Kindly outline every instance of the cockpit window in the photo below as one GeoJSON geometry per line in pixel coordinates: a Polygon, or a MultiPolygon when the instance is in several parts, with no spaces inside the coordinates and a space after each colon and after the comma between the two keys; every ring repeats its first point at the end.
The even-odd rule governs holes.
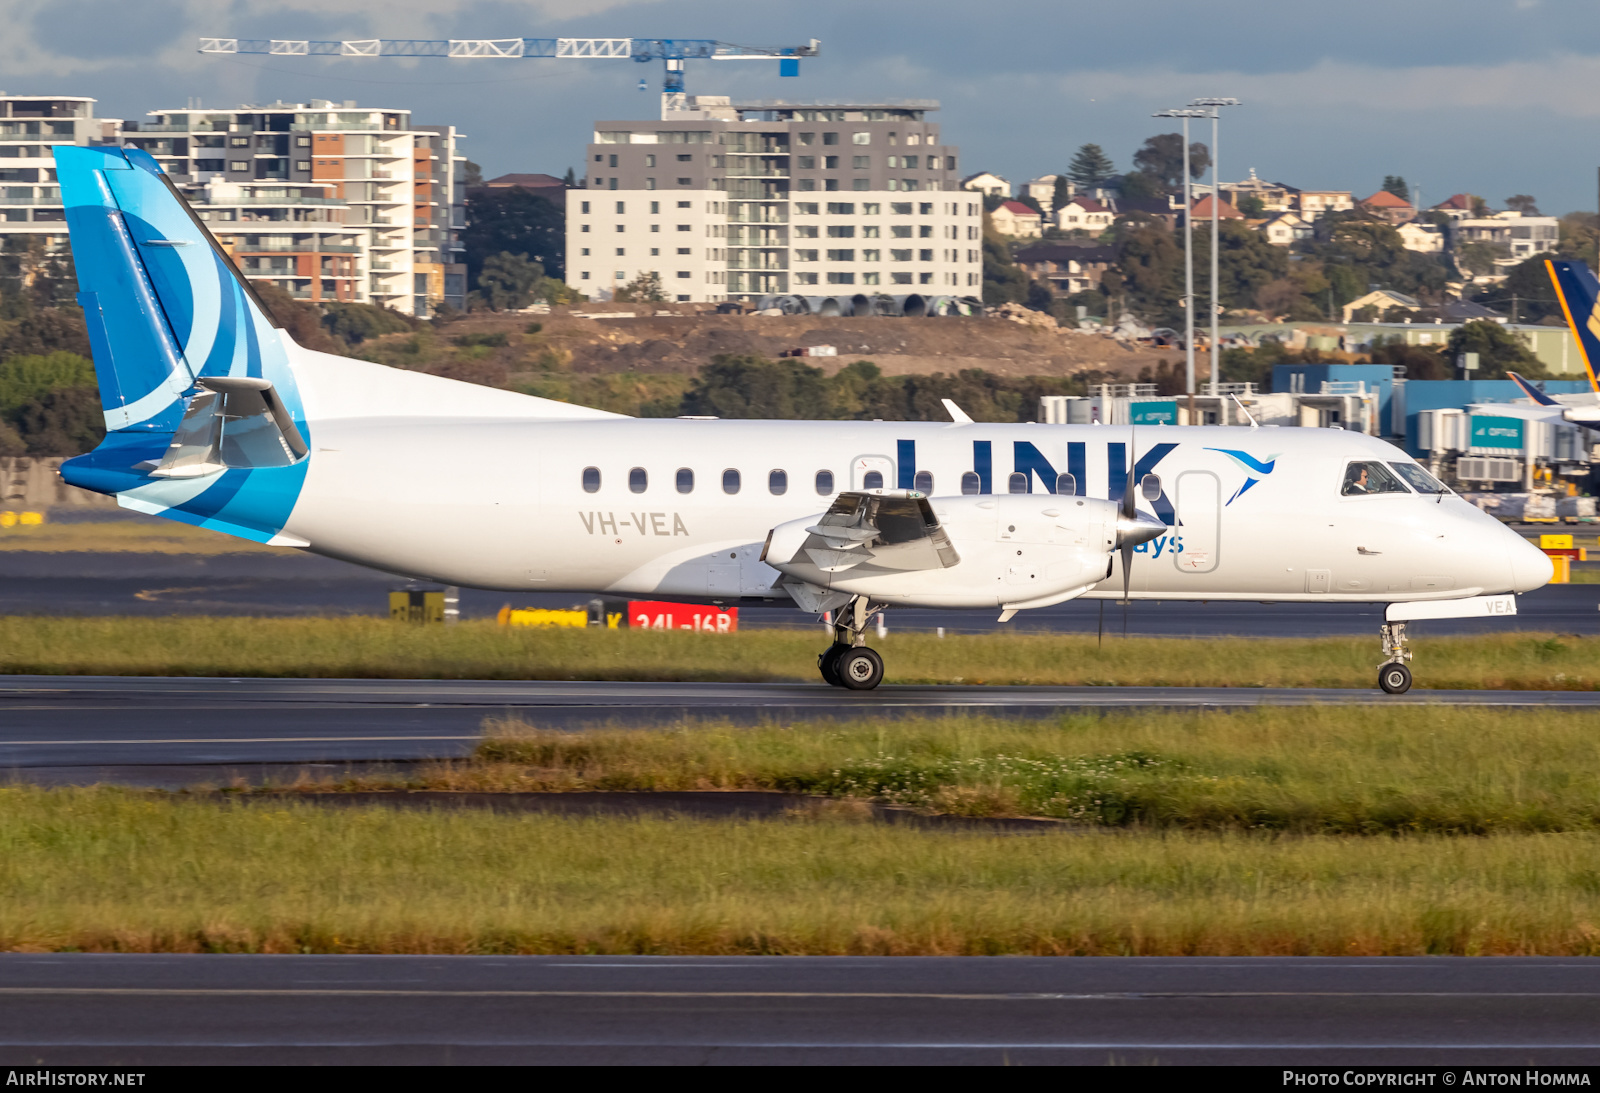
{"type": "Polygon", "coordinates": [[[1422,494],[1437,494],[1450,493],[1449,488],[1433,476],[1423,467],[1415,463],[1399,462],[1391,462],[1390,464],[1413,490],[1422,494]]]}
{"type": "Polygon", "coordinates": [[[1351,462],[1345,474],[1341,495],[1352,496],[1387,493],[1405,493],[1409,492],[1400,479],[1386,464],[1377,461],[1351,462]]]}

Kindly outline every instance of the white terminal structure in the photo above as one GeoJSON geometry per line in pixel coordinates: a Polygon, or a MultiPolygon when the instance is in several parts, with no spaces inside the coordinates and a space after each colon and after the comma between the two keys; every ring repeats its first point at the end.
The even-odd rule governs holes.
{"type": "Polygon", "coordinates": [[[784,293],[810,297],[964,297],[982,292],[982,196],[960,188],[957,147],[944,143],[937,125],[926,119],[939,103],[928,100],[874,103],[733,102],[727,96],[665,96],[661,121],[598,121],[587,154],[583,187],[567,191],[567,283],[590,299],[603,300],[644,274],[656,273],[666,299],[685,302],[752,301],[784,293]]]}

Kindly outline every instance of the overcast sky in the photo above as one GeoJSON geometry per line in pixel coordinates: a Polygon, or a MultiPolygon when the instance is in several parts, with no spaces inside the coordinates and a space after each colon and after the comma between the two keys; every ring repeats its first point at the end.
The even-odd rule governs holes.
{"type": "Polygon", "coordinates": [[[473,61],[202,56],[194,51],[200,35],[279,38],[596,36],[709,38],[769,46],[822,40],[823,57],[802,63],[798,79],[779,79],[775,62],[690,62],[689,92],[807,101],[937,98],[945,141],[961,147],[963,173],[991,169],[1014,181],[1063,170],[1078,144],[1098,142],[1122,169],[1146,135],[1171,129],[1149,116],[1198,96],[1235,96],[1245,104],[1226,112],[1220,150],[1225,181],[1248,173],[1302,187],[1373,192],[1386,174],[1402,174],[1430,204],[1459,191],[1480,194],[1497,207],[1512,193],[1532,193],[1546,213],[1595,209],[1600,147],[1600,7],[1591,0],[1353,0],[1321,5],[1235,0],[1189,5],[1151,0],[1069,5],[1058,1],[820,0],[788,5],[732,0],[468,0],[441,14],[439,0],[1,0],[0,84],[7,93],[93,95],[103,116],[132,118],[199,99],[206,107],[323,98],[410,109],[420,123],[453,123],[470,137],[463,147],[487,174],[578,169],[594,120],[657,117],[661,65],[618,61],[521,60],[473,61]]]}

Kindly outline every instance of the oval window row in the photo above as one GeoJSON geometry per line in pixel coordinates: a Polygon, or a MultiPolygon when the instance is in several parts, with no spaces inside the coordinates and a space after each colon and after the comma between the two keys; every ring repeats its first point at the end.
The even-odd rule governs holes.
{"type": "MultiPolygon", "coordinates": [[[[775,469],[768,474],[768,491],[775,496],[782,496],[788,492],[788,474],[785,470],[775,469]]],[[[729,468],[722,472],[721,483],[724,494],[737,495],[743,487],[740,470],[729,468]]],[[[1053,494],[1075,497],[1077,493],[1076,477],[1069,472],[1057,475],[1053,494]]],[[[628,481],[630,491],[638,495],[648,490],[648,473],[644,468],[636,467],[629,470],[628,481]]],[[[695,472],[689,468],[678,468],[675,478],[676,491],[681,494],[691,494],[695,487],[695,472]]],[[[1031,475],[1019,472],[1009,475],[1008,492],[1015,494],[1032,493],[1031,475]]],[[[822,469],[816,473],[814,481],[816,494],[829,497],[834,491],[834,473],[822,469]]],[[[582,485],[585,492],[594,494],[600,490],[602,478],[598,467],[586,467],[582,473],[582,485]]],[[[961,479],[961,492],[965,495],[978,495],[981,491],[981,478],[974,472],[965,472],[961,479]]],[[[930,471],[918,471],[914,478],[914,490],[930,496],[934,490],[934,478],[930,471]]],[[[863,475],[862,489],[884,489],[882,472],[874,470],[863,475]]]]}
{"type": "MultiPolygon", "coordinates": [[[[772,495],[781,496],[787,493],[789,484],[787,471],[775,469],[768,473],[768,490],[772,495]]],[[[628,473],[629,491],[638,494],[646,492],[649,485],[648,473],[643,467],[633,467],[628,473]]],[[[731,468],[722,471],[721,482],[723,492],[730,495],[738,494],[742,487],[742,476],[739,470],[731,468]]],[[[674,476],[677,493],[688,494],[695,489],[695,472],[689,468],[679,468],[674,476]]],[[[582,471],[582,485],[585,492],[596,493],[601,489],[602,478],[600,469],[590,466],[582,471]]],[[[834,492],[834,472],[823,470],[815,474],[815,488],[818,495],[827,496],[834,492]]]]}

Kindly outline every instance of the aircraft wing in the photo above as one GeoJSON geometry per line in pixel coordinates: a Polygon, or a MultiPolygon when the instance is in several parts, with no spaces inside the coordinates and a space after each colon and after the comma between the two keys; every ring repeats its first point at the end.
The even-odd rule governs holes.
{"type": "Polygon", "coordinates": [[[1559,407],[1532,406],[1508,404],[1472,404],[1467,407],[1468,414],[1480,414],[1547,422],[1554,424],[1568,424],[1563,415],[1563,408],[1559,407]]]}
{"type": "Polygon", "coordinates": [[[1576,425],[1600,431],[1600,406],[1527,405],[1490,403],[1469,405],[1466,410],[1471,414],[1482,414],[1536,421],[1561,425],[1576,425]]]}

